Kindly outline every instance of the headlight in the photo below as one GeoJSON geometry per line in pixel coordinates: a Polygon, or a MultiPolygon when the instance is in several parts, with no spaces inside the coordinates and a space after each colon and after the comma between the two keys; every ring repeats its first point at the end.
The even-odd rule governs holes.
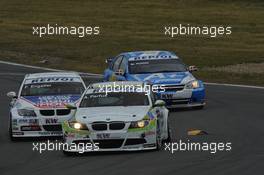
{"type": "Polygon", "coordinates": [[[185,85],[186,90],[187,89],[195,89],[200,87],[199,82],[197,80],[194,80],[189,82],[185,85]]]}
{"type": "Polygon", "coordinates": [[[130,128],[142,128],[148,125],[149,123],[149,121],[147,120],[141,120],[139,121],[131,122],[129,129],[130,128]]]}
{"type": "Polygon", "coordinates": [[[72,121],[74,122],[69,122],[69,126],[72,128],[79,130],[88,130],[87,126],[84,124],[80,123],[76,121],[72,121]]]}
{"type": "Polygon", "coordinates": [[[23,116],[32,117],[36,117],[36,112],[35,114],[34,110],[24,109],[19,109],[17,110],[18,114],[18,115],[23,116]]]}

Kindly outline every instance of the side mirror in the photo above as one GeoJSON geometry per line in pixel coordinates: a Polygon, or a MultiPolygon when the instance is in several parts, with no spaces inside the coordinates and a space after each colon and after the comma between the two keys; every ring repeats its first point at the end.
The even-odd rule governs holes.
{"type": "Polygon", "coordinates": [[[123,76],[125,73],[123,69],[118,69],[115,73],[116,75],[123,76]]]}
{"type": "Polygon", "coordinates": [[[106,64],[110,65],[112,62],[114,58],[107,58],[105,61],[106,64]]]}
{"type": "Polygon", "coordinates": [[[188,69],[190,72],[197,71],[198,71],[198,68],[194,65],[192,65],[188,67],[188,69]]]}
{"type": "Polygon", "coordinates": [[[16,92],[8,92],[7,95],[8,97],[13,98],[17,98],[16,92]]]}
{"type": "Polygon", "coordinates": [[[77,108],[75,105],[67,104],[64,106],[68,109],[72,110],[76,110],[77,108]]]}
{"type": "Polygon", "coordinates": [[[166,105],[165,101],[161,100],[157,100],[154,105],[156,107],[161,107],[166,105]]]}

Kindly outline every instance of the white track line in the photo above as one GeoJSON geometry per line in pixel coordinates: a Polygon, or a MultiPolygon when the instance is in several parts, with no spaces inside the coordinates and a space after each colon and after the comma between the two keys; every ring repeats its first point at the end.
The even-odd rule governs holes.
{"type": "Polygon", "coordinates": [[[9,65],[22,67],[35,69],[39,69],[49,71],[64,71],[62,70],[49,68],[34,66],[28,65],[15,63],[11,62],[4,61],[0,61],[1,64],[5,64],[9,65]]]}
{"type": "MultiPolygon", "coordinates": [[[[49,71],[66,71],[64,70],[55,69],[42,67],[28,65],[15,63],[11,62],[4,61],[0,61],[0,64],[4,64],[16,66],[28,68],[44,70],[49,71]]],[[[264,89],[264,87],[258,86],[243,85],[233,84],[228,84],[222,83],[224,84],[218,83],[211,83],[205,82],[206,85],[221,86],[235,87],[250,88],[260,89],[264,89]]],[[[91,76],[102,77],[102,75],[101,74],[87,73],[82,72],[78,72],[78,73],[88,77],[91,76]]]]}
{"type": "MultiPolygon", "coordinates": [[[[0,64],[5,64],[15,66],[23,67],[27,68],[36,69],[48,71],[53,71],[57,72],[60,71],[64,71],[66,70],[55,69],[43,67],[35,66],[28,65],[16,63],[4,61],[0,61],[0,64]]],[[[101,74],[87,73],[82,72],[78,72],[79,74],[83,74],[85,76],[96,76],[100,77],[102,76],[101,74]]]]}
{"type": "Polygon", "coordinates": [[[256,86],[246,85],[230,84],[228,84],[222,83],[224,84],[220,83],[209,83],[207,82],[203,84],[217,86],[221,86],[236,87],[251,88],[260,89],[264,89],[264,87],[260,86],[256,86]]]}
{"type": "Polygon", "coordinates": [[[13,73],[7,72],[5,73],[0,73],[0,76],[24,76],[27,74],[23,73],[13,73]]]}

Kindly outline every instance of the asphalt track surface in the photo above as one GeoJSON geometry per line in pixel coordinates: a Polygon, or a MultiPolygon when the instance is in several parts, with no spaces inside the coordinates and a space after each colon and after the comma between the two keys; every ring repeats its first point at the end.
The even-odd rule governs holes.
{"type": "MultiPolygon", "coordinates": [[[[264,89],[257,89],[238,87],[214,86],[207,86],[207,105],[205,109],[201,110],[179,110],[171,112],[170,119],[169,118],[173,136],[173,142],[177,142],[181,139],[187,142],[205,142],[232,142],[232,151],[223,151],[213,154],[208,151],[193,151],[187,152],[179,151],[172,154],[168,151],[160,151],[124,153],[104,153],[86,154],[82,156],[68,157],[63,155],[61,151],[45,152],[41,154],[33,150],[32,142],[41,142],[38,140],[29,140],[14,142],[10,141],[8,135],[8,108],[10,99],[6,98],[6,93],[12,90],[17,91],[23,77],[26,73],[39,72],[44,72],[40,70],[20,67],[10,65],[0,64],[0,129],[0,175],[30,174],[39,175],[81,174],[112,175],[123,174],[127,175],[134,174],[149,174],[153,175],[158,174],[166,174],[170,175],[175,174],[183,175],[187,174],[216,175],[241,174],[260,175],[264,174],[264,102],[264,89]],[[196,128],[205,130],[209,133],[208,135],[194,136],[187,136],[187,130],[191,128],[196,128]]],[[[93,81],[96,79],[89,79],[93,81]]]]}

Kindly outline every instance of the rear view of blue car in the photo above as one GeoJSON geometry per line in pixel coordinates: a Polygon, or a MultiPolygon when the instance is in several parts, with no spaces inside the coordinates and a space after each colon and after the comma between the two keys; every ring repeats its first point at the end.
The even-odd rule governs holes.
{"type": "Polygon", "coordinates": [[[138,51],[134,52],[130,52],[122,53],[114,58],[107,59],[108,67],[104,72],[104,81],[140,81],[147,82],[163,89],[158,90],[156,94],[158,98],[164,100],[169,108],[188,107],[202,108],[205,104],[205,89],[202,81],[197,79],[193,76],[191,72],[197,70],[195,66],[187,67],[182,61],[175,53],[167,51],[138,51]]]}

